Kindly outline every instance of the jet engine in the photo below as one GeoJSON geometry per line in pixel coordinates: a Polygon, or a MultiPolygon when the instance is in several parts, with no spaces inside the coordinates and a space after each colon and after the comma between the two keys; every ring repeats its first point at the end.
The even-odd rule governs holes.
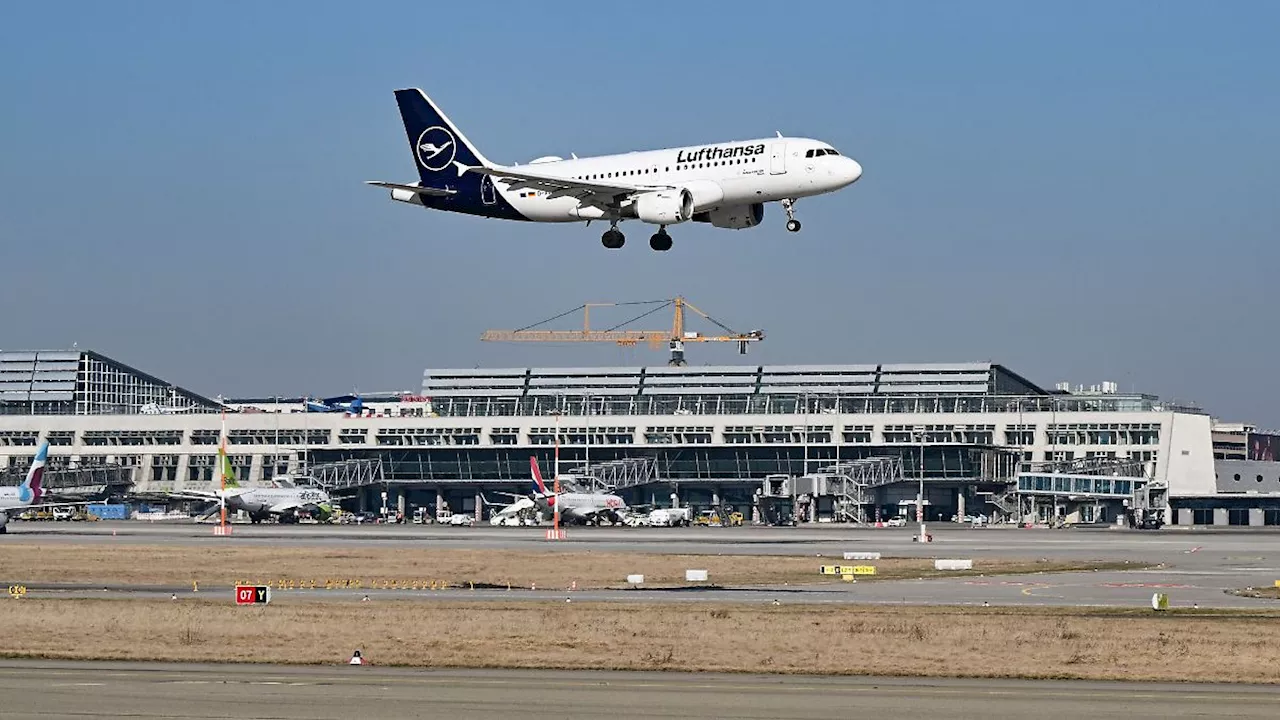
{"type": "Polygon", "coordinates": [[[693,216],[694,201],[692,195],[686,188],[652,191],[638,195],[633,202],[633,208],[638,219],[650,224],[667,225],[685,222],[693,216]]]}
{"type": "Polygon", "coordinates": [[[754,203],[749,205],[725,206],[710,211],[696,214],[693,219],[696,222],[704,222],[709,223],[718,228],[733,229],[742,229],[754,227],[761,223],[764,215],[764,203],[754,203]]]}

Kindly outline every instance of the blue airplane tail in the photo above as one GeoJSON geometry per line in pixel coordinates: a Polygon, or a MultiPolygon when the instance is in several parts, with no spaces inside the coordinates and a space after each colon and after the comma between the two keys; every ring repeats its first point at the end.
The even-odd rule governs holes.
{"type": "Polygon", "coordinates": [[[394,91],[411,149],[414,155],[420,178],[425,186],[438,187],[440,183],[437,178],[455,179],[462,175],[465,166],[481,166],[490,164],[483,156],[443,113],[428,96],[419,89],[403,89],[394,91]]]}

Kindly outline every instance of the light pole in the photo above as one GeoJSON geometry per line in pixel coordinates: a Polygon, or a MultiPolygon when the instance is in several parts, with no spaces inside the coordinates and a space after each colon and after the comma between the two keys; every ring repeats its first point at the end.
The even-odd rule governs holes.
{"type": "Polygon", "coordinates": [[[917,502],[917,520],[919,524],[918,539],[919,542],[927,542],[928,538],[924,514],[925,484],[924,485],[925,469],[925,433],[921,429],[918,434],[920,445],[919,488],[917,502]]]}

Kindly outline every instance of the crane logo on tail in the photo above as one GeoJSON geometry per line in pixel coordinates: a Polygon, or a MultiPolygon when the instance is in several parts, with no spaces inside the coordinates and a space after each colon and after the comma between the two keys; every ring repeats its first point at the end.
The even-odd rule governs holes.
{"type": "Polygon", "coordinates": [[[436,172],[441,171],[448,167],[455,158],[457,146],[456,139],[450,131],[440,126],[431,126],[422,131],[415,145],[415,150],[419,163],[427,170],[436,172]]]}

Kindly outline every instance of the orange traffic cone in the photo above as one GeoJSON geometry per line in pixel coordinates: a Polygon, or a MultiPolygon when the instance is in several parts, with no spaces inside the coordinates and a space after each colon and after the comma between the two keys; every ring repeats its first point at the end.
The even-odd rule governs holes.
{"type": "Polygon", "coordinates": [[[364,665],[360,649],[356,649],[353,654],[349,662],[349,665],[364,665]]]}

